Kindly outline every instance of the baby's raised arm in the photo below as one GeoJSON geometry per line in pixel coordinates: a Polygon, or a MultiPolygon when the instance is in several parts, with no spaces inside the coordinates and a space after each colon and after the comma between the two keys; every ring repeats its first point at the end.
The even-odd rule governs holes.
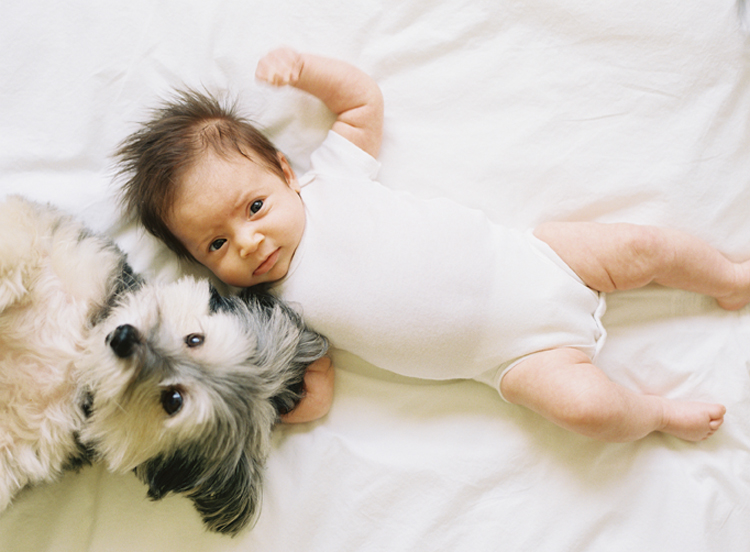
{"type": "Polygon", "coordinates": [[[305,53],[301,53],[289,48],[280,48],[269,53],[259,61],[256,71],[256,78],[277,86],[289,85],[312,94],[321,100],[336,116],[332,129],[374,157],[378,154],[382,139],[383,113],[383,97],[377,83],[367,74],[346,62],[305,53]]]}

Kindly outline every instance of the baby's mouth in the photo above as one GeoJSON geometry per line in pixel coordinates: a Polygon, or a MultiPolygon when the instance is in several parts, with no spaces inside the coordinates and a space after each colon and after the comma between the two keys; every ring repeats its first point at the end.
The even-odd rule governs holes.
{"type": "Polygon", "coordinates": [[[277,261],[280,254],[280,248],[272,252],[256,269],[253,273],[254,276],[261,276],[265,274],[271,270],[275,265],[277,261]]]}

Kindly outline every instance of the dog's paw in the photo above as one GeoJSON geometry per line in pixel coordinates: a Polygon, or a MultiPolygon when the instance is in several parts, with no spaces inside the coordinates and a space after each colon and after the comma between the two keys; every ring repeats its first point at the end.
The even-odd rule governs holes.
{"type": "Polygon", "coordinates": [[[28,292],[24,282],[24,276],[19,268],[11,273],[0,274],[0,313],[15,303],[19,302],[28,292]]]}
{"type": "Polygon", "coordinates": [[[39,216],[34,205],[17,197],[9,197],[0,203],[0,311],[21,299],[26,294],[31,268],[38,260],[39,253],[38,248],[39,233],[43,231],[39,216]]]}
{"type": "MultiPolygon", "coordinates": [[[[27,284],[29,281],[29,255],[19,252],[19,243],[9,245],[7,241],[7,236],[0,233],[0,265],[0,312],[22,299],[28,292],[27,284]]],[[[20,239],[23,242],[27,240],[20,239]]]]}
{"type": "Polygon", "coordinates": [[[5,278],[6,274],[21,266],[29,263],[38,248],[40,234],[47,234],[49,222],[45,221],[37,205],[17,196],[11,196],[0,201],[0,278],[5,278]]]}

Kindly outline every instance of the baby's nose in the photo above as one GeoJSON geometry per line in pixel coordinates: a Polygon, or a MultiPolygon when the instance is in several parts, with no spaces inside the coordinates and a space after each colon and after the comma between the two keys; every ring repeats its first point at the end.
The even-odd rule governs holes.
{"type": "Polygon", "coordinates": [[[241,257],[246,257],[256,252],[263,240],[263,235],[258,232],[251,232],[242,237],[238,244],[241,257]]]}

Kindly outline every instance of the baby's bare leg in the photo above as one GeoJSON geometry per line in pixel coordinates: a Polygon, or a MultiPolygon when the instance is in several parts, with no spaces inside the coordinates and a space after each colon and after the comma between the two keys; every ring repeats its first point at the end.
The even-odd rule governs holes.
{"type": "Polygon", "coordinates": [[[723,308],[733,310],[741,308],[750,302],[750,262],[734,263],[702,240],[675,230],[628,224],[609,224],[552,222],[543,224],[535,230],[535,235],[550,246],[581,278],[588,286],[598,291],[607,292],[637,288],[653,282],[670,287],[701,293],[716,298],[723,308]]]}
{"type": "Polygon", "coordinates": [[[661,431],[689,441],[700,441],[712,435],[722,423],[726,408],[718,404],[672,400],[657,396],[639,394],[614,383],[580,351],[573,349],[558,349],[535,354],[520,363],[507,373],[500,384],[503,395],[509,402],[525,406],[564,428],[590,437],[613,442],[625,442],[637,440],[655,431],[661,431]]]}

